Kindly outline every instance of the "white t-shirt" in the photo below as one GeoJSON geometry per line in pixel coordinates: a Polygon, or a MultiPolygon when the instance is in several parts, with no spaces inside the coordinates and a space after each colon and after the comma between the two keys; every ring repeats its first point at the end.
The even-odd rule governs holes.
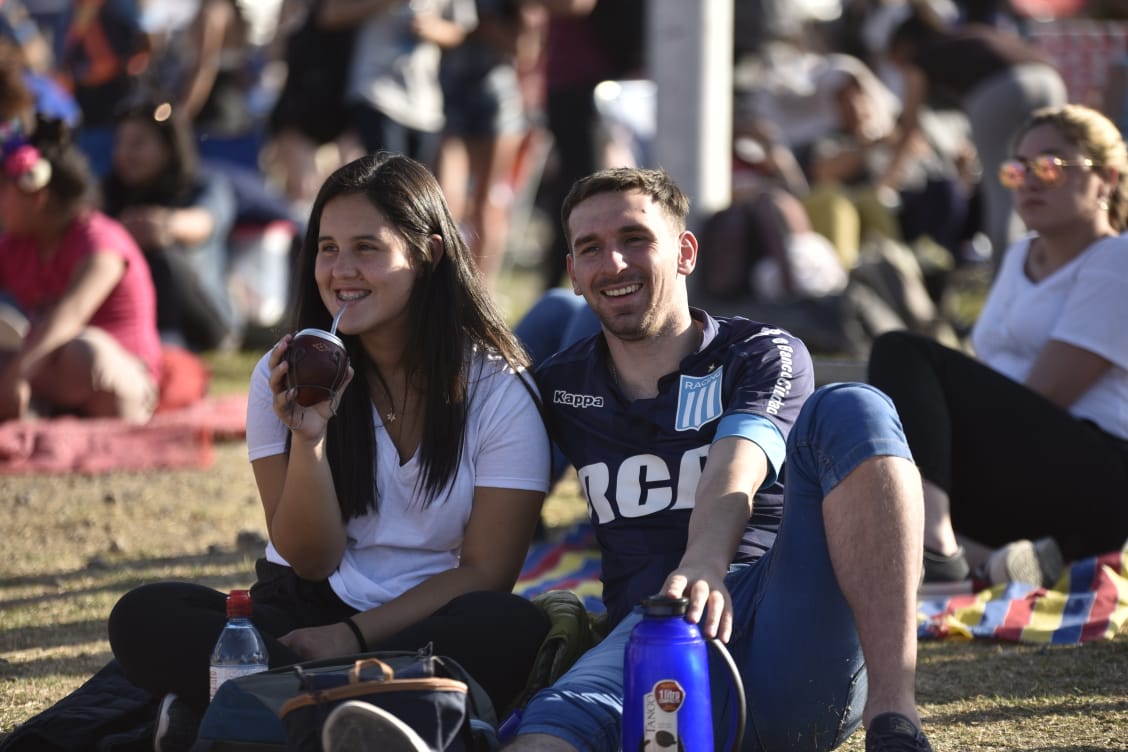
{"type": "Polygon", "coordinates": [[[425,132],[438,132],[444,125],[443,100],[439,76],[439,68],[442,51],[436,44],[419,40],[411,30],[414,14],[421,12],[430,12],[456,24],[468,32],[474,29],[478,22],[475,0],[403,0],[399,5],[371,16],[358,27],[353,52],[346,95],[346,100],[366,103],[401,125],[425,132]]]}
{"type": "MultiPolygon", "coordinates": [[[[396,449],[374,409],[377,463],[378,511],[348,521],[345,554],[329,582],[336,595],[361,611],[381,605],[434,575],[457,566],[476,487],[494,487],[548,492],[550,453],[546,430],[539,410],[520,379],[532,386],[527,374],[518,375],[499,358],[475,355],[472,366],[466,437],[459,466],[451,485],[425,506],[414,489],[421,470],[418,453],[401,467],[396,449]]],[[[288,429],[274,414],[268,382],[268,354],[257,363],[251,380],[247,424],[248,453],[251,460],[284,453],[288,429]]],[[[265,553],[268,561],[289,565],[270,543],[265,553]]]]}
{"type": "Polygon", "coordinates": [[[1016,381],[1024,382],[1039,352],[1051,338],[1092,352],[1111,362],[1113,367],[1068,409],[1075,417],[1093,421],[1109,433],[1128,439],[1128,236],[1118,236],[1097,241],[1076,258],[1037,284],[1028,279],[1024,271],[1031,238],[1024,239],[1008,249],[973,332],[972,341],[979,360],[1016,381]]]}

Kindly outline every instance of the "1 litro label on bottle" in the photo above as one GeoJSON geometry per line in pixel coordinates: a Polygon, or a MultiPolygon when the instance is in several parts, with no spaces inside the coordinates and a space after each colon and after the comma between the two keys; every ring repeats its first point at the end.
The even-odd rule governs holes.
{"type": "Polygon", "coordinates": [[[210,669],[210,684],[209,699],[213,698],[217,690],[226,681],[244,676],[261,672],[266,670],[266,667],[261,665],[231,665],[229,666],[212,666],[210,669]]]}
{"type": "Polygon", "coordinates": [[[682,746],[678,732],[678,712],[685,699],[685,690],[676,680],[668,679],[655,683],[651,692],[644,696],[644,711],[642,748],[651,751],[662,749],[681,750],[682,746]]]}

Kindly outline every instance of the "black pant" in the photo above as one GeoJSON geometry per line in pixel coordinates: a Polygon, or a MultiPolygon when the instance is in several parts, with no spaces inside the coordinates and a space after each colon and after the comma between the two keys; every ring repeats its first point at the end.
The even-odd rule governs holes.
{"type": "Polygon", "coordinates": [[[196,351],[216,349],[233,330],[233,324],[218,311],[214,303],[201,284],[195,271],[180,249],[173,248],[147,250],[146,257],[156,292],[157,316],[157,328],[162,334],[175,333],[182,337],[184,346],[196,351]]]}
{"type": "Polygon", "coordinates": [[[563,229],[559,222],[560,209],[566,196],[576,181],[595,171],[600,164],[598,131],[599,123],[595,106],[594,83],[554,89],[547,94],[546,106],[547,124],[552,134],[556,169],[545,189],[545,203],[556,231],[543,265],[544,289],[551,289],[559,285],[566,269],[566,257],[570,251],[563,229]]]}
{"type": "MultiPolygon", "coordinates": [[[[225,594],[201,585],[176,581],[140,586],[119,599],[109,618],[109,639],[113,652],[131,681],[158,697],[172,691],[202,713],[208,703],[209,657],[225,621],[225,594]]],[[[547,618],[535,604],[513,594],[482,591],[459,596],[430,616],[382,642],[368,647],[372,650],[415,650],[431,642],[436,654],[454,658],[481,684],[500,714],[525,686],[533,661],[550,625],[547,618]]],[[[256,568],[260,579],[252,590],[254,605],[252,620],[265,640],[271,668],[297,663],[303,659],[277,640],[294,629],[335,623],[358,612],[337,598],[326,582],[301,581],[290,569],[260,560],[256,568]]]]}
{"type": "Polygon", "coordinates": [[[911,450],[923,476],[949,493],[955,531],[993,547],[1021,538],[1054,537],[1069,560],[1120,549],[1128,538],[1128,445],[1090,422],[1077,419],[1042,396],[977,361],[928,338],[904,332],[890,332],[876,339],[869,360],[869,382],[889,395],[900,414],[911,450]]]}

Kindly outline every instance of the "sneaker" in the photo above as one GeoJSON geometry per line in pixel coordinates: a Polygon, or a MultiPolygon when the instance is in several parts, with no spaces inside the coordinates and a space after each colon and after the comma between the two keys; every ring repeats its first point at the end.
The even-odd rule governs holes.
{"type": "Polygon", "coordinates": [[[200,719],[195,710],[173,693],[164,695],[158,711],[156,728],[154,733],[153,748],[155,752],[187,752],[195,742],[199,729],[200,719]]]}
{"type": "Polygon", "coordinates": [[[906,717],[898,713],[888,712],[877,716],[871,721],[866,730],[865,752],[932,752],[932,748],[925,735],[906,717]]]}
{"type": "Polygon", "coordinates": [[[429,752],[428,746],[411,727],[386,710],[365,702],[353,700],[343,703],[332,710],[324,722],[321,741],[324,752],[429,752]]]}
{"type": "Polygon", "coordinates": [[[1053,587],[1064,570],[1064,562],[1059,546],[1053,538],[1045,537],[1035,541],[1021,540],[1010,543],[994,551],[985,563],[986,579],[992,584],[1019,582],[1039,587],[1053,587]]]}

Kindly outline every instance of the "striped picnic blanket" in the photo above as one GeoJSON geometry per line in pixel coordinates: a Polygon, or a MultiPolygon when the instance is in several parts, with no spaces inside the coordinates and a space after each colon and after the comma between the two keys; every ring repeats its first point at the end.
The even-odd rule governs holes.
{"type": "Polygon", "coordinates": [[[592,529],[589,523],[582,523],[573,527],[562,537],[551,542],[536,543],[531,547],[515,589],[518,594],[530,599],[546,591],[559,589],[570,590],[578,596],[588,611],[595,614],[602,614],[606,610],[602,601],[602,584],[600,580],[600,559],[592,529]]]}
{"type": "Polygon", "coordinates": [[[918,605],[918,637],[922,639],[951,637],[967,639],[982,638],[1018,642],[1069,645],[1114,637],[1128,622],[1128,547],[1123,550],[1081,560],[1068,567],[1054,587],[1047,589],[1016,583],[991,587],[978,592],[925,601],[918,605]]]}
{"type": "MultiPolygon", "coordinates": [[[[1128,631],[1128,549],[1072,563],[1052,590],[1020,584],[1001,585],[970,593],[922,601],[918,605],[918,638],[923,639],[985,639],[1029,643],[1074,644],[1115,637],[1119,631],[1128,631]]],[[[583,522],[555,541],[535,544],[528,555],[515,591],[530,598],[549,589],[567,589],[577,594],[591,613],[603,613],[599,557],[590,525],[583,522]]]]}

